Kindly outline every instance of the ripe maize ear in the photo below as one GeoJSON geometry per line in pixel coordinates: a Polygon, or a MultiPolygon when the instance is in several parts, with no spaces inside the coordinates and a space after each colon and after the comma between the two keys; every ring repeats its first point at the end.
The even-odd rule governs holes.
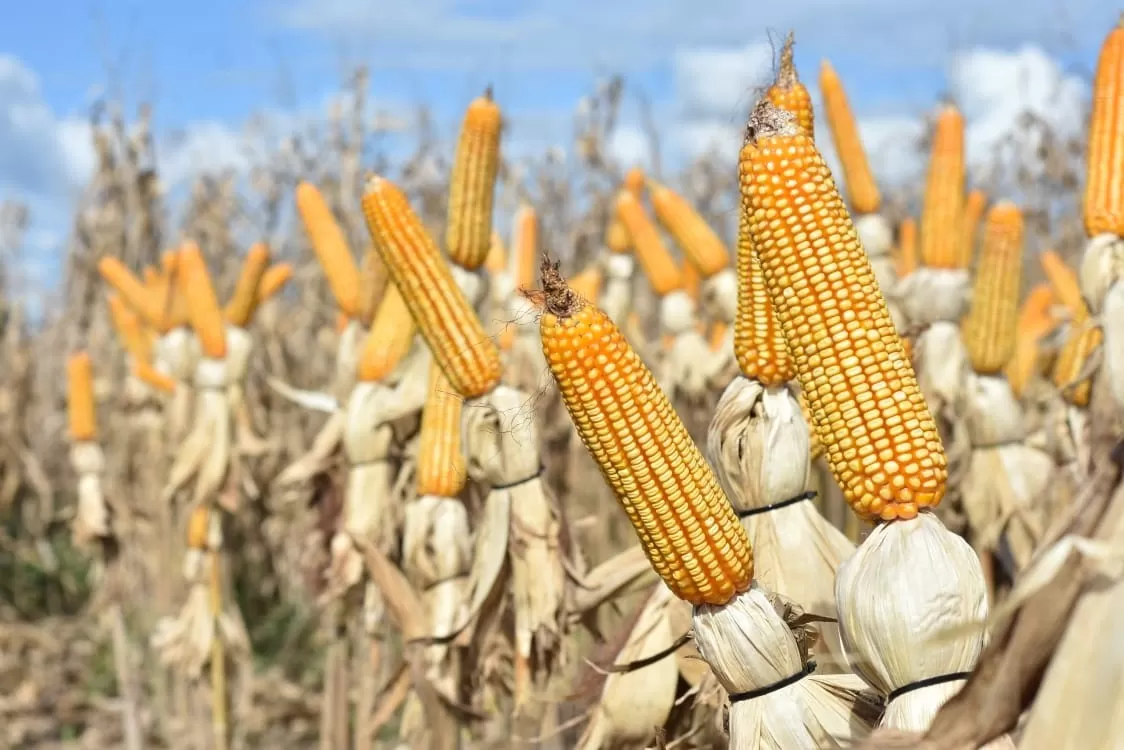
{"type": "Polygon", "coordinates": [[[161,313],[160,323],[155,327],[158,332],[165,333],[173,329],[189,324],[186,300],[179,290],[179,264],[177,251],[175,263],[168,265],[149,288],[151,293],[157,302],[157,306],[161,313]]]}
{"type": "Polygon", "coordinates": [[[921,259],[923,264],[932,268],[951,269],[964,268],[962,251],[965,167],[964,144],[964,120],[959,111],[951,105],[945,105],[938,115],[933,136],[921,217],[921,259]]]}
{"type": "Polygon", "coordinates": [[[682,289],[683,281],[680,269],[666,247],[657,229],[649,218],[638,198],[629,191],[622,191],[618,196],[616,203],[616,214],[628,232],[634,252],[657,296],[663,296],[673,291],[682,289]]]}
{"type": "Polygon", "coordinates": [[[708,278],[727,268],[730,262],[729,253],[721,240],[700,214],[682,196],[656,181],[649,181],[649,192],[656,217],[660,224],[673,238],[704,279],[708,278]]]}
{"type": "Polygon", "coordinates": [[[227,352],[224,320],[203,256],[198,246],[192,242],[188,242],[180,253],[178,272],[180,283],[179,291],[186,299],[189,319],[205,356],[215,359],[223,359],[227,352]]]}
{"type": "Polygon", "coordinates": [[[642,169],[638,167],[632,167],[626,173],[623,182],[624,189],[629,192],[638,199],[641,198],[647,181],[647,177],[642,169]]]}
{"type": "Polygon", "coordinates": [[[683,282],[683,289],[693,301],[698,302],[700,294],[701,278],[697,268],[689,259],[684,259],[680,265],[683,282]]]}
{"type": "Polygon", "coordinates": [[[508,267],[507,253],[501,236],[499,232],[493,229],[491,236],[490,246],[489,251],[484,263],[485,268],[489,273],[493,275],[505,272],[508,267]]]}
{"type": "Polygon", "coordinates": [[[464,400],[452,387],[435,359],[430,372],[429,391],[422,414],[417,462],[417,494],[453,498],[458,496],[466,482],[466,464],[461,445],[461,420],[464,400]]]}
{"type": "Polygon", "coordinates": [[[809,449],[810,456],[813,460],[818,458],[824,454],[824,447],[814,427],[813,415],[809,407],[805,394],[801,391],[798,395],[798,402],[802,412],[805,422],[809,427],[809,449]]]}
{"type": "Polygon", "coordinates": [[[158,300],[144,284],[138,279],[115,257],[105,256],[98,263],[98,270],[103,279],[120,295],[121,299],[140,315],[150,326],[159,327],[162,322],[163,312],[158,300]]]}
{"type": "Polygon", "coordinates": [[[293,276],[292,266],[288,263],[278,263],[273,265],[265,271],[259,283],[256,300],[257,307],[278,293],[293,276]]]}
{"type": "Polygon", "coordinates": [[[178,264],[178,250],[170,249],[163,252],[161,256],[161,266],[165,275],[170,276],[175,272],[178,264]]]}
{"type": "Polygon", "coordinates": [[[785,40],[781,53],[776,79],[773,85],[768,88],[765,95],[774,106],[792,113],[796,118],[798,124],[808,136],[814,138],[814,111],[811,96],[805,86],[800,82],[794,63],[793,49],[794,45],[794,33],[790,31],[785,40]]]}
{"type": "Polygon", "coordinates": [[[315,185],[303,181],[296,187],[296,201],[299,214],[313,250],[325,274],[327,281],[338,306],[350,317],[355,317],[358,312],[360,291],[358,270],[346,237],[321,192],[315,185]]]}
{"type": "Polygon", "coordinates": [[[751,545],[716,478],[652,374],[606,314],[571,291],[553,265],[543,263],[544,311],[540,323],[543,351],[577,431],[628,516],[653,567],[674,594],[693,604],[724,604],[750,586],[753,570],[751,545]]]}
{"type": "Polygon", "coordinates": [[[1051,250],[1046,250],[1040,254],[1040,263],[1058,301],[1070,311],[1073,322],[1083,322],[1088,313],[1077,274],[1057,253],[1051,250]]]}
{"type": "Polygon", "coordinates": [[[370,327],[373,321],[379,306],[388,286],[388,278],[385,266],[377,251],[368,242],[359,270],[359,308],[357,318],[360,324],[365,327],[370,327]]]}
{"type": "Polygon", "coordinates": [[[849,504],[861,517],[889,519],[914,517],[920,508],[937,505],[945,493],[947,476],[946,460],[940,438],[855,228],[823,158],[791,116],[762,99],[750,118],[739,170],[743,204],[757,255],[816,428],[833,472],[849,504]]]}
{"type": "Polygon", "coordinates": [[[387,289],[371,327],[365,338],[358,365],[358,379],[367,382],[378,382],[390,375],[409,352],[416,332],[416,325],[401,294],[395,285],[391,284],[387,289]]]}
{"type": "Polygon", "coordinates": [[[230,324],[241,327],[247,325],[251,318],[257,304],[257,298],[261,280],[270,261],[270,253],[266,243],[258,242],[251,246],[245,259],[232,296],[224,311],[224,316],[230,324]]]}
{"type": "Polygon", "coordinates": [[[794,379],[796,374],[793,360],[790,355],[766,285],[763,270],[754,248],[748,206],[742,205],[739,222],[737,267],[738,283],[737,312],[734,323],[734,343],[735,355],[742,373],[748,378],[755,379],[765,385],[779,385],[794,379]]]}
{"type": "Polygon", "coordinates": [[[375,246],[383,257],[393,282],[401,294],[420,332],[454,388],[466,399],[475,399],[488,393],[497,386],[503,373],[498,346],[486,333],[483,326],[455,281],[451,270],[402,191],[385,178],[374,176],[368,180],[362,203],[369,231],[375,246]]]}
{"type": "Polygon", "coordinates": [[[1105,233],[1124,236],[1124,12],[1119,22],[1104,41],[1098,59],[1094,81],[1092,109],[1089,128],[1086,182],[1083,213],[1086,232],[1090,238],[1105,233]]]}
{"type": "Polygon", "coordinates": [[[210,516],[210,506],[203,504],[197,504],[192,509],[189,517],[187,533],[187,548],[195,550],[203,550],[208,549],[210,516]]]}
{"type": "Polygon", "coordinates": [[[147,362],[138,360],[133,363],[133,374],[141,381],[153,389],[170,394],[175,392],[176,382],[173,378],[158,370],[147,362]]]}
{"type": "Polygon", "coordinates": [[[502,122],[501,109],[493,102],[490,87],[484,94],[470,103],[464,118],[450,178],[449,208],[446,236],[446,248],[452,262],[468,270],[475,270],[483,264],[490,248],[494,193],[499,161],[500,134],[502,122]]]}
{"type": "Polygon", "coordinates": [[[991,375],[1000,373],[1014,354],[1019,310],[1018,297],[1021,284],[1024,224],[1021,211],[1012,202],[1004,201],[993,206],[986,220],[982,250],[974,283],[970,309],[962,324],[962,336],[971,364],[977,373],[991,375]]]}
{"type": "Polygon", "coordinates": [[[906,217],[900,222],[897,249],[896,270],[899,278],[905,278],[915,271],[918,264],[917,233],[916,221],[911,217],[906,217]]]}
{"type": "MultiPolygon", "coordinates": [[[[1101,344],[1103,337],[1102,331],[1098,326],[1078,324],[1067,338],[1058,354],[1054,367],[1053,378],[1055,386],[1062,388],[1074,383],[1080,374],[1092,352],[1101,344]]],[[[1092,381],[1090,376],[1072,387],[1065,394],[1067,401],[1075,406],[1086,407],[1090,401],[1092,381]]]]}
{"type": "Polygon", "coordinates": [[[726,338],[729,331],[728,323],[718,320],[712,323],[708,336],[709,348],[714,352],[720,352],[726,343],[726,338]]]}
{"type": "Polygon", "coordinates": [[[514,259],[513,279],[516,289],[530,289],[534,283],[536,262],[539,251],[539,235],[538,218],[534,207],[526,203],[522,203],[515,213],[512,239],[514,259]]]}
{"type": "Polygon", "coordinates": [[[843,170],[845,185],[851,209],[858,214],[876,213],[880,209],[881,197],[860,138],[858,127],[840,78],[829,62],[825,60],[821,64],[820,83],[824,104],[824,112],[843,170]]]}
{"type": "Polygon", "coordinates": [[[1006,377],[1016,397],[1021,397],[1034,374],[1038,365],[1039,353],[1039,340],[1053,329],[1057,323],[1050,309],[1054,301],[1053,291],[1048,284],[1039,284],[1031,290],[1021,308],[1017,325],[1015,352],[1006,369],[1006,377]]]}
{"type": "Polygon", "coordinates": [[[959,268],[971,268],[973,261],[981,224],[987,204],[987,196],[982,190],[974,189],[967,194],[962,215],[963,221],[964,238],[960,246],[960,256],[957,262],[959,268]]]}
{"type": "Polygon", "coordinates": [[[93,440],[97,435],[92,363],[89,354],[83,352],[71,356],[67,361],[69,434],[72,440],[78,442],[93,440]]]}
{"type": "Polygon", "coordinates": [[[153,342],[150,330],[144,327],[136,314],[116,295],[110,295],[107,300],[112,324],[122,347],[135,361],[150,361],[152,353],[153,342]]]}

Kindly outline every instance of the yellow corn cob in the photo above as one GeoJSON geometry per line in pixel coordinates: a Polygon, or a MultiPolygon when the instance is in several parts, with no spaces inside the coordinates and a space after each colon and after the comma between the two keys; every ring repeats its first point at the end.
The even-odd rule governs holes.
{"type": "Polygon", "coordinates": [[[492,275],[502,273],[507,270],[508,264],[507,253],[503,243],[502,237],[498,231],[493,230],[491,234],[491,239],[489,252],[484,263],[485,269],[492,275]]]}
{"type": "Polygon", "coordinates": [[[379,305],[388,286],[388,278],[385,266],[377,251],[369,242],[359,269],[359,287],[360,293],[358,314],[357,318],[361,325],[369,328],[373,321],[379,305]]]}
{"type": "Polygon", "coordinates": [[[110,295],[107,300],[112,324],[123,349],[136,361],[150,361],[152,352],[153,342],[150,329],[146,329],[141,323],[137,315],[116,295],[110,295]]]}
{"type": "Polygon", "coordinates": [[[434,359],[430,374],[430,389],[422,414],[417,462],[417,495],[433,495],[441,497],[453,498],[458,496],[466,482],[466,465],[461,446],[461,420],[464,400],[455,392],[434,359]]]}
{"type": "Polygon", "coordinates": [[[503,370],[497,345],[486,333],[483,326],[454,280],[451,270],[400,189],[382,177],[375,176],[368,180],[362,203],[372,240],[379,251],[420,332],[454,388],[466,399],[475,399],[488,393],[498,385],[503,370]]]}
{"type": "Polygon", "coordinates": [[[753,569],[750,543],[714,475],[653,376],[607,315],[572,292],[552,265],[543,264],[545,310],[540,321],[543,350],[566,407],[579,434],[629,518],[654,569],[676,596],[694,604],[724,604],[751,585],[753,569]]]}
{"type": "Polygon", "coordinates": [[[150,288],[160,280],[161,276],[161,272],[157,269],[151,266],[146,266],[143,270],[142,277],[143,275],[143,283],[145,286],[150,288]]]}
{"type": "Polygon", "coordinates": [[[170,276],[175,273],[178,263],[178,250],[169,249],[163,252],[161,256],[161,266],[164,274],[170,276]]]}
{"type": "Polygon", "coordinates": [[[1021,282],[1023,246],[1023,218],[1019,208],[1007,200],[995,205],[988,214],[985,226],[982,251],[974,283],[970,309],[962,324],[962,337],[972,365],[977,373],[990,375],[1000,373],[1014,354],[1018,316],[1018,298],[1021,282]]]}
{"type": "Polygon", "coordinates": [[[226,355],[225,328],[222,312],[217,300],[201,251],[195,243],[187,242],[180,254],[178,268],[178,275],[180,279],[180,292],[187,301],[188,316],[204,354],[211,359],[223,359],[226,355]]]}
{"type": "Polygon", "coordinates": [[[72,440],[78,442],[94,440],[97,434],[92,364],[88,353],[83,352],[71,356],[67,363],[69,433],[72,440]]]}
{"type": "Polygon", "coordinates": [[[371,327],[366,336],[358,365],[358,380],[369,382],[379,382],[392,373],[409,352],[416,330],[416,325],[402,296],[395,285],[391,284],[387,289],[371,327]]]}
{"type": "Polygon", "coordinates": [[[906,217],[900,223],[897,249],[896,270],[899,278],[905,278],[914,272],[918,266],[917,249],[917,230],[915,220],[911,217],[906,217]]]}
{"type": "Polygon", "coordinates": [[[643,191],[647,181],[647,178],[643,170],[638,167],[634,167],[629,169],[624,178],[623,183],[623,189],[629,192],[638,199],[642,197],[643,191]]]}
{"type": "Polygon", "coordinates": [[[512,250],[514,258],[513,279],[516,289],[530,289],[534,283],[535,265],[538,255],[538,219],[535,209],[530,204],[522,203],[516,211],[513,224],[512,250]]]}
{"type": "Polygon", "coordinates": [[[597,304],[598,297],[602,282],[602,271],[595,263],[569,279],[570,288],[590,303],[597,304]]]}
{"type": "Polygon", "coordinates": [[[734,350],[740,369],[746,377],[757,380],[765,385],[779,385],[794,379],[796,374],[793,360],[788,351],[765,281],[761,265],[754,249],[748,207],[743,204],[739,219],[737,267],[738,283],[738,301],[734,329],[734,350]]]}
{"type": "Polygon", "coordinates": [[[470,103],[463,122],[450,178],[449,208],[446,236],[446,246],[451,262],[473,271],[483,264],[490,247],[494,191],[499,161],[500,132],[502,119],[499,107],[493,102],[491,88],[470,103]]]}
{"type": "Polygon", "coordinates": [[[629,191],[622,191],[618,196],[616,204],[616,214],[628,231],[634,252],[657,296],[663,296],[672,291],[682,289],[683,282],[680,270],[664,244],[656,228],[650,220],[638,198],[629,191]]]}
{"type": "Polygon", "coordinates": [[[313,184],[301,181],[296,188],[296,199],[298,211],[314,252],[325,274],[327,281],[339,308],[350,317],[357,317],[360,293],[358,270],[346,238],[319,189],[313,184]]]}
{"type": "Polygon", "coordinates": [[[224,311],[224,316],[229,323],[236,326],[244,326],[249,322],[257,303],[257,296],[260,282],[270,260],[270,253],[266,243],[258,242],[251,246],[248,252],[235,287],[234,292],[224,311]]]}
{"type": "Polygon", "coordinates": [[[963,221],[964,238],[960,246],[960,255],[957,261],[958,267],[963,268],[971,267],[979,233],[980,224],[987,206],[987,195],[979,189],[973,189],[968,194],[965,201],[962,217],[963,221]]]}
{"type": "Polygon", "coordinates": [[[186,300],[179,290],[179,252],[172,253],[173,261],[164,263],[164,269],[149,289],[157,303],[157,307],[161,312],[160,324],[154,327],[159,333],[166,333],[175,328],[188,325],[186,300]]]}
{"type": "Polygon", "coordinates": [[[1083,215],[1086,233],[1091,237],[1104,233],[1124,236],[1124,12],[1119,22],[1106,38],[1099,54],[1095,77],[1088,139],[1087,170],[1083,215]]]}
{"type": "Polygon", "coordinates": [[[133,373],[135,377],[156,390],[171,394],[175,392],[176,384],[174,379],[156,369],[147,362],[138,360],[133,363],[133,373]]]}
{"type": "Polygon", "coordinates": [[[1017,326],[1015,352],[1006,369],[1006,376],[1014,394],[1020,398],[1038,366],[1038,341],[1055,327],[1057,323],[1050,309],[1054,302],[1053,292],[1048,284],[1039,284],[1030,291],[1020,311],[1017,326]]]}
{"type": "MultiPolygon", "coordinates": [[[[1053,378],[1055,386],[1062,388],[1072,383],[1080,374],[1089,356],[1101,343],[1103,336],[1101,329],[1097,326],[1080,324],[1069,335],[1058,354],[1054,367],[1053,378]]],[[[1091,377],[1083,380],[1065,394],[1068,401],[1075,406],[1084,407],[1088,405],[1091,393],[1091,377]]]]}
{"type": "Polygon", "coordinates": [[[259,283],[256,299],[257,307],[280,291],[293,275],[293,270],[291,265],[287,263],[276,263],[265,271],[259,283]]]}
{"type": "Polygon", "coordinates": [[[727,324],[723,321],[717,320],[712,323],[708,336],[709,346],[712,352],[720,352],[726,342],[726,336],[729,329],[727,324]]]}
{"type": "Polygon", "coordinates": [[[609,251],[615,253],[626,253],[630,251],[631,247],[630,240],[626,229],[621,221],[615,214],[610,219],[606,230],[605,239],[605,244],[609,251]]]}
{"type": "MultiPolygon", "coordinates": [[[[651,201],[657,219],[661,225],[673,238],[704,279],[708,278],[725,269],[729,264],[729,253],[721,240],[708,224],[682,196],[657,182],[650,180],[648,186],[651,201]]],[[[626,229],[630,226],[625,222],[626,229]]]]}
{"type": "Polygon", "coordinates": [[[1047,249],[1040,254],[1040,263],[1057,299],[1070,311],[1073,321],[1078,323],[1083,322],[1088,313],[1077,275],[1073,269],[1055,252],[1047,249]]]}
{"type": "Polygon", "coordinates": [[[800,82],[795,68],[793,54],[794,34],[791,30],[787,36],[782,49],[775,83],[766,92],[766,97],[777,107],[792,113],[800,126],[809,136],[814,138],[814,111],[811,97],[805,86],[800,82]]]}
{"type": "Polygon", "coordinates": [[[195,550],[204,550],[208,548],[209,533],[210,507],[205,504],[197,504],[192,508],[190,513],[187,534],[187,548],[195,550]]]}
{"type": "Polygon", "coordinates": [[[855,119],[840,78],[829,62],[825,60],[821,62],[820,85],[824,103],[824,113],[842,166],[846,190],[852,210],[858,214],[876,213],[880,207],[881,197],[863,146],[855,119]]]}
{"type": "Polygon", "coordinates": [[[805,394],[801,391],[798,395],[798,400],[805,422],[809,427],[809,452],[812,459],[816,459],[823,455],[825,449],[814,428],[813,416],[808,404],[805,394]]]}
{"type": "Polygon", "coordinates": [[[696,302],[699,300],[700,290],[702,280],[696,266],[688,259],[684,259],[680,265],[684,291],[696,302]]]}
{"type": "Polygon", "coordinates": [[[347,328],[350,322],[350,318],[344,313],[341,311],[337,313],[334,328],[337,334],[342,334],[347,328]]]}
{"type": "Polygon", "coordinates": [[[921,221],[920,253],[922,262],[927,267],[949,269],[963,268],[962,262],[964,190],[965,172],[964,141],[964,120],[959,110],[947,104],[938,115],[934,131],[924,197],[921,221]]]}
{"type": "Polygon", "coordinates": [[[98,263],[98,271],[105,281],[120,295],[121,299],[140,315],[146,323],[154,327],[160,326],[164,315],[158,300],[145,285],[132,274],[117,258],[105,256],[98,263]]]}
{"type": "Polygon", "coordinates": [[[834,474],[849,504],[861,517],[912,518],[920,508],[938,504],[946,490],[946,460],[939,436],[854,226],[825,163],[811,139],[802,133],[792,116],[762,100],[751,115],[739,168],[743,205],[758,258],[816,428],[834,474]]]}

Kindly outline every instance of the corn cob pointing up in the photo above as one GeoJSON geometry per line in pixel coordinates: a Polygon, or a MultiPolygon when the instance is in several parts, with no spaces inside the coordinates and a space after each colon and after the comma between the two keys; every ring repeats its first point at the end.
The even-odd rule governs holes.
{"type": "Polygon", "coordinates": [[[914,517],[920,508],[937,505],[945,492],[946,461],[940,439],[856,231],[822,156],[789,114],[762,100],[752,113],[740,159],[742,201],[757,254],[819,436],[833,472],[853,510],[861,516],[889,519],[914,517]]]}
{"type": "Polygon", "coordinates": [[[490,87],[484,94],[471,102],[465,115],[450,178],[449,210],[446,246],[450,259],[458,265],[469,270],[475,270],[483,264],[490,249],[494,193],[499,161],[500,134],[502,121],[500,110],[494,102],[490,87]]]}
{"type": "Polygon", "coordinates": [[[881,197],[860,138],[858,127],[840,78],[829,62],[825,60],[821,63],[820,82],[824,105],[824,112],[842,165],[846,188],[852,209],[858,214],[877,213],[881,204],[881,197]]]}
{"type": "Polygon", "coordinates": [[[738,240],[737,271],[738,277],[738,296],[737,313],[734,325],[734,346],[736,358],[743,374],[766,385],[780,385],[795,378],[794,364],[787,347],[766,284],[760,261],[754,249],[751,231],[746,213],[741,212],[738,240]]]}
{"type": "Polygon", "coordinates": [[[924,265],[934,268],[951,269],[963,268],[965,254],[962,250],[964,238],[963,229],[965,166],[964,157],[964,119],[955,107],[949,105],[944,107],[938,115],[934,131],[926,183],[920,229],[921,233],[921,258],[924,265]]]}
{"type": "Polygon", "coordinates": [[[774,105],[795,115],[798,124],[810,137],[814,138],[814,111],[811,97],[806,87],[800,82],[795,68],[793,51],[794,43],[794,34],[791,30],[787,36],[782,49],[775,83],[766,91],[766,96],[774,105]]]}
{"type": "Polygon", "coordinates": [[[996,204],[988,214],[983,245],[969,312],[963,323],[963,339],[974,369],[979,374],[997,374],[1003,369],[1014,354],[1018,315],[1018,298],[1021,280],[1023,240],[1023,220],[1020,210],[1012,203],[1004,201],[996,204]]]}
{"type": "Polygon", "coordinates": [[[1119,22],[1110,33],[1102,46],[1095,73],[1093,102],[1089,129],[1086,184],[1084,200],[1084,223],[1087,235],[1091,238],[1103,233],[1124,236],[1124,12],[1119,22]]]}

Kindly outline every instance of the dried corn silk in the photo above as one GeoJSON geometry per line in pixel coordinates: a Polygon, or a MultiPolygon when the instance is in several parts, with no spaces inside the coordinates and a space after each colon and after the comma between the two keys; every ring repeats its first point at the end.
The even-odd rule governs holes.
{"type": "Polygon", "coordinates": [[[628,254],[612,254],[603,259],[605,266],[605,280],[598,304],[616,325],[623,327],[632,308],[634,278],[636,270],[636,262],[633,256],[628,254]]]}
{"type": "Polygon", "coordinates": [[[230,382],[227,360],[202,357],[197,363],[193,380],[196,397],[191,431],[183,441],[173,462],[163,493],[163,502],[168,502],[194,478],[192,503],[198,505],[220,501],[232,511],[238,502],[237,494],[220,493],[230,467],[233,425],[228,392],[230,382]]]}
{"type": "Polygon", "coordinates": [[[916,518],[880,523],[838,571],[836,582],[836,597],[842,641],[852,668],[888,700],[880,726],[908,731],[925,731],[941,706],[962,687],[969,672],[974,668],[985,643],[983,624],[988,614],[987,588],[977,554],[964,539],[948,531],[933,513],[924,509],[916,518]]]}
{"type": "Polygon", "coordinates": [[[506,325],[513,327],[515,334],[507,364],[510,377],[504,381],[519,390],[531,393],[540,393],[549,382],[549,372],[538,335],[538,314],[531,302],[519,293],[508,300],[506,325]]]}
{"type": "Polygon", "coordinates": [[[729,723],[729,750],[817,750],[821,748],[849,748],[868,736],[882,708],[878,700],[855,675],[819,675],[801,643],[784,617],[802,614],[756,584],[723,606],[701,605],[694,609],[693,624],[696,646],[730,696],[729,723]]]}
{"type": "Polygon", "coordinates": [[[112,536],[110,521],[110,513],[102,490],[102,479],[105,472],[105,459],[100,445],[92,440],[73,443],[70,450],[70,462],[77,477],[77,505],[72,525],[74,539],[76,544],[82,545],[97,539],[106,539],[112,536]]]}
{"type": "MultiPolygon", "coordinates": [[[[730,382],[719,401],[708,432],[707,457],[751,541],[754,552],[754,576],[762,586],[795,602],[808,612],[833,618],[835,611],[834,581],[839,564],[854,552],[855,546],[817,511],[810,487],[809,431],[792,386],[766,387],[759,382],[740,376],[730,382]]],[[[822,622],[815,651],[821,674],[847,671],[836,625],[822,622]]]]}

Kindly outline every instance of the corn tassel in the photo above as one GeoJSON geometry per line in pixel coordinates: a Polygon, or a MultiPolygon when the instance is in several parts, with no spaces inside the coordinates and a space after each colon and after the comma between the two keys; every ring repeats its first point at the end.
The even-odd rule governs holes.
{"type": "Polygon", "coordinates": [[[808,136],[814,139],[814,111],[811,96],[805,86],[800,81],[794,63],[793,49],[794,45],[794,33],[789,31],[781,51],[779,65],[775,82],[764,94],[774,106],[792,113],[800,126],[808,136]]]}
{"type": "Polygon", "coordinates": [[[827,167],[812,141],[800,131],[793,117],[763,100],[752,114],[740,158],[740,179],[744,211],[772,300],[830,466],[849,504],[861,517],[914,518],[920,508],[937,505],[944,494],[947,474],[945,457],[938,433],[855,229],[827,167]]]}
{"type": "Polygon", "coordinates": [[[736,359],[743,374],[748,378],[757,380],[765,385],[781,385],[795,378],[795,368],[779,326],[760,263],[753,246],[753,239],[747,214],[742,210],[739,224],[737,265],[738,275],[738,305],[734,328],[734,346],[736,359]]]}
{"type": "Polygon", "coordinates": [[[681,272],[663,242],[658,231],[649,218],[638,198],[632,192],[624,191],[618,195],[616,203],[616,214],[628,232],[633,249],[656,295],[661,297],[673,291],[682,289],[683,283],[681,272]]]}
{"type": "Polygon", "coordinates": [[[461,446],[461,422],[463,399],[454,391],[434,359],[430,372],[429,393],[422,414],[417,463],[418,496],[431,495],[447,498],[457,498],[467,480],[465,459],[461,446]]]}
{"type": "Polygon", "coordinates": [[[752,554],[749,541],[716,478],[652,374],[605,313],[573,293],[552,265],[544,263],[543,274],[545,309],[540,322],[543,351],[577,431],[628,516],[653,567],[675,595],[694,604],[725,604],[752,583],[752,554]]]}
{"type": "Polygon", "coordinates": [[[1098,59],[1094,82],[1092,109],[1090,119],[1084,203],[1084,225],[1089,238],[1105,233],[1124,237],[1124,12],[1119,22],[1104,41],[1098,59]]]}
{"type": "Polygon", "coordinates": [[[71,440],[75,442],[85,442],[94,440],[97,436],[95,401],[93,382],[92,362],[88,353],[83,352],[71,356],[67,363],[69,432],[71,440]]]}
{"type": "MultiPolygon", "coordinates": [[[[661,184],[650,180],[648,186],[651,201],[657,219],[664,229],[670,234],[703,278],[709,278],[726,268],[730,263],[729,253],[721,240],[702,217],[682,196],[661,184]]],[[[631,225],[626,221],[626,228],[631,225]]]]}
{"type": "Polygon", "coordinates": [[[973,262],[980,226],[987,204],[987,195],[979,189],[973,189],[968,194],[965,200],[963,212],[963,220],[964,238],[960,247],[960,255],[957,262],[959,268],[970,268],[973,262]]]}
{"type": "Polygon", "coordinates": [[[179,292],[187,299],[188,314],[192,328],[199,340],[202,352],[208,357],[214,359],[223,359],[227,351],[224,320],[201,251],[195,243],[189,241],[180,254],[178,274],[180,285],[179,292]]]}
{"type": "Polygon", "coordinates": [[[491,88],[469,104],[463,122],[450,178],[449,208],[446,236],[446,248],[452,262],[468,270],[475,270],[483,264],[490,249],[494,193],[499,160],[500,135],[502,120],[500,108],[493,102],[491,88]]]}
{"type": "Polygon", "coordinates": [[[344,233],[319,189],[313,184],[301,181],[296,188],[296,199],[298,211],[314,252],[325,274],[329,286],[339,308],[350,317],[354,318],[358,314],[360,293],[358,269],[344,233]]]}
{"type": "Polygon", "coordinates": [[[494,389],[503,374],[498,346],[486,333],[483,326],[454,280],[451,270],[400,189],[381,176],[373,176],[368,182],[362,203],[368,227],[375,245],[379,251],[420,332],[454,388],[466,399],[479,398],[494,389]]]}
{"type": "Polygon", "coordinates": [[[366,336],[358,365],[358,380],[366,382],[380,382],[392,373],[409,352],[416,332],[416,325],[401,294],[395,285],[391,284],[387,289],[371,327],[366,336]]]}
{"type": "Polygon", "coordinates": [[[955,107],[947,104],[938,115],[933,136],[921,220],[921,260],[924,265],[933,268],[951,269],[962,268],[963,220],[965,170],[963,117],[955,107]]]}
{"type": "Polygon", "coordinates": [[[244,327],[250,320],[256,306],[261,280],[270,261],[270,254],[267,244],[259,242],[252,245],[248,252],[235,287],[234,292],[224,311],[224,316],[229,323],[235,326],[244,327]]]}
{"type": "Polygon", "coordinates": [[[978,374],[991,375],[1000,373],[1014,354],[1019,311],[1018,298],[1021,283],[1023,244],[1023,218],[1019,209],[1012,203],[1006,201],[996,204],[989,212],[985,226],[983,247],[975,280],[970,310],[962,325],[962,337],[972,365],[978,374]]]}
{"type": "Polygon", "coordinates": [[[840,78],[829,62],[825,59],[820,66],[820,85],[824,103],[824,112],[842,167],[849,204],[856,214],[871,214],[879,212],[881,196],[860,137],[858,127],[840,78]]]}

